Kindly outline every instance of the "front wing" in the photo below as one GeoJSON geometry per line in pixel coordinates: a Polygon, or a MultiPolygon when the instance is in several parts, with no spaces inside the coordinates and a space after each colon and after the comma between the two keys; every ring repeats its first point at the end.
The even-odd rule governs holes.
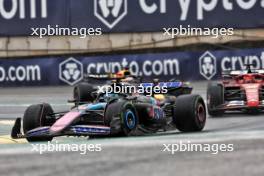
{"type": "Polygon", "coordinates": [[[217,110],[246,110],[255,109],[264,110],[264,102],[259,104],[258,106],[253,106],[255,107],[249,106],[245,103],[238,101],[236,102],[231,103],[233,102],[231,102],[220,105],[212,109],[217,110]]]}
{"type": "Polygon", "coordinates": [[[96,136],[105,136],[110,135],[111,129],[110,131],[110,127],[105,126],[85,125],[75,125],[67,127],[66,129],[58,133],[55,133],[55,134],[50,131],[50,126],[46,126],[33,129],[24,134],[22,134],[21,129],[21,118],[17,118],[15,122],[13,129],[12,127],[11,137],[14,139],[32,137],[48,137],[67,136],[87,136],[91,135],[96,136]]]}

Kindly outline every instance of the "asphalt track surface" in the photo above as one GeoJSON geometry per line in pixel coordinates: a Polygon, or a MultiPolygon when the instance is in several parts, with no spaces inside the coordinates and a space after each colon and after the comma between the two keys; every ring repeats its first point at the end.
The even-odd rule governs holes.
{"type": "MultiPolygon", "coordinates": [[[[78,144],[78,146],[89,144],[95,145],[100,144],[102,151],[98,152],[88,152],[84,155],[79,154],[82,151],[60,152],[46,152],[42,154],[33,150],[33,147],[24,140],[11,140],[9,136],[12,123],[12,119],[22,116],[24,111],[28,105],[41,102],[47,102],[51,103],[55,110],[61,111],[66,110],[71,106],[66,101],[71,98],[72,87],[37,87],[33,88],[0,88],[0,175],[83,175],[96,176],[107,175],[111,176],[136,175],[156,175],[199,176],[237,176],[264,176],[264,114],[255,115],[255,116],[238,113],[227,115],[221,118],[208,118],[206,126],[204,131],[200,133],[192,133],[184,134],[176,131],[149,136],[137,137],[87,140],[86,138],[72,138],[61,137],[56,139],[53,143],[68,144],[78,144]],[[175,144],[179,145],[181,142],[185,144],[189,143],[194,144],[216,146],[233,144],[233,151],[225,152],[220,151],[216,154],[212,154],[214,150],[208,151],[178,151],[173,154],[167,150],[163,151],[165,149],[164,145],[175,144]]],[[[193,83],[194,93],[200,94],[205,98],[206,83],[193,83]]]]}

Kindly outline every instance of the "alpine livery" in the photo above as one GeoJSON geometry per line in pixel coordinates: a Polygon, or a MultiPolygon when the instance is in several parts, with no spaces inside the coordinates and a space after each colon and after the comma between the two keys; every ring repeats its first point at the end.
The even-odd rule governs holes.
{"type": "MultiPolygon", "coordinates": [[[[29,142],[40,141],[49,141],[58,136],[89,136],[89,138],[107,136],[111,137],[118,136],[132,136],[137,135],[150,134],[158,132],[178,129],[183,132],[193,132],[200,131],[204,128],[206,121],[206,110],[204,102],[200,95],[187,94],[175,96],[171,94],[147,96],[143,94],[130,94],[114,93],[110,94],[93,92],[96,97],[92,102],[82,103],[74,101],[75,105],[70,111],[64,112],[54,112],[51,106],[45,103],[29,106],[24,113],[23,122],[23,134],[21,131],[21,118],[16,119],[11,136],[14,138],[26,138],[29,142]]],[[[170,85],[173,90],[181,90],[183,83],[179,82],[172,82],[165,85],[170,85]]],[[[190,93],[192,91],[188,89],[190,93]]],[[[159,84],[164,85],[165,83],[159,84]]]]}

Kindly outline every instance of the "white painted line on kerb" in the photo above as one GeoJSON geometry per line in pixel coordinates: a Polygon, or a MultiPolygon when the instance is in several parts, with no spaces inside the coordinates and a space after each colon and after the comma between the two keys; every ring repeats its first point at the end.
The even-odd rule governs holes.
{"type": "Polygon", "coordinates": [[[0,120],[0,125],[13,125],[14,124],[14,120],[0,120]]]}

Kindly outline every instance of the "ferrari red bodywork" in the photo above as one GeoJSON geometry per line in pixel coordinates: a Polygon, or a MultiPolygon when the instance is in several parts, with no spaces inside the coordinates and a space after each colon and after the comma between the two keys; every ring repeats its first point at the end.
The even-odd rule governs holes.
{"type": "Polygon", "coordinates": [[[224,79],[223,82],[224,94],[224,98],[226,106],[226,108],[237,108],[242,105],[242,107],[255,108],[262,107],[264,104],[262,97],[263,98],[262,93],[263,95],[264,79],[264,74],[252,73],[248,73],[250,74],[244,74],[236,76],[232,76],[231,79],[224,79]]]}
{"type": "Polygon", "coordinates": [[[224,112],[228,110],[257,110],[264,110],[264,70],[257,70],[253,71],[249,69],[245,71],[232,71],[227,74],[223,74],[223,80],[219,82],[214,84],[210,84],[207,91],[207,97],[208,111],[210,115],[222,114],[224,112]]]}

